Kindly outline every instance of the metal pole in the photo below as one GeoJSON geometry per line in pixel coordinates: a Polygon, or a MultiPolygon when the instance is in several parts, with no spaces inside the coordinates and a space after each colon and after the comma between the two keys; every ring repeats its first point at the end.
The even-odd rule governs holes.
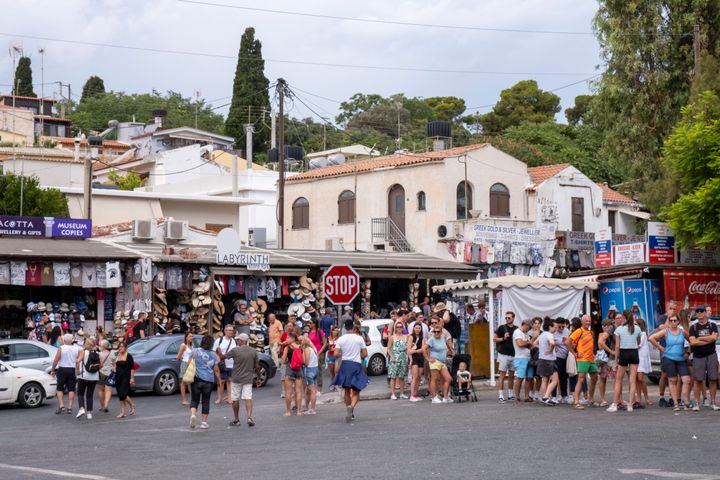
{"type": "Polygon", "coordinates": [[[275,148],[276,146],[276,121],[277,117],[276,112],[273,111],[272,110],[270,114],[271,118],[271,129],[270,148],[275,148]]]}
{"type": "Polygon", "coordinates": [[[279,227],[278,245],[280,249],[284,249],[284,227],[285,223],[284,214],[284,199],[285,177],[285,163],[284,140],[284,106],[285,80],[281,78],[277,82],[277,87],[279,102],[279,117],[278,140],[278,156],[279,178],[279,193],[278,197],[279,207],[279,227]]]}
{"type": "Polygon", "coordinates": [[[489,289],[488,302],[488,318],[489,340],[490,380],[490,386],[496,386],[495,374],[494,351],[495,350],[493,338],[494,338],[494,293],[493,289],[489,289]]]}
{"type": "Polygon", "coordinates": [[[237,155],[232,155],[231,169],[232,185],[232,196],[237,197],[239,192],[238,191],[238,159],[237,155]]]}
{"type": "Polygon", "coordinates": [[[253,167],[253,138],[254,128],[253,124],[249,123],[245,125],[246,137],[246,166],[247,170],[252,171],[253,167]]]}

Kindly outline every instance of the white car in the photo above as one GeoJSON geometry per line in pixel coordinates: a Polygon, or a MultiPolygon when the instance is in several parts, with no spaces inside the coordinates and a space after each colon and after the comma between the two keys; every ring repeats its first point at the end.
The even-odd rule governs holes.
{"type": "Polygon", "coordinates": [[[25,408],[33,408],[41,406],[44,400],[49,399],[55,396],[57,383],[56,378],[46,373],[32,369],[19,367],[17,368],[0,361],[0,404],[11,404],[18,403],[25,408]]]}
{"type": "Polygon", "coordinates": [[[370,375],[381,375],[386,372],[388,361],[386,347],[382,345],[382,333],[385,327],[391,323],[392,319],[372,319],[360,321],[362,328],[368,335],[372,344],[367,347],[368,352],[367,373],[370,375]]]}
{"type": "Polygon", "coordinates": [[[42,342],[22,339],[4,339],[0,341],[0,360],[14,367],[23,367],[50,373],[54,358],[58,349],[55,347],[42,342]]]}

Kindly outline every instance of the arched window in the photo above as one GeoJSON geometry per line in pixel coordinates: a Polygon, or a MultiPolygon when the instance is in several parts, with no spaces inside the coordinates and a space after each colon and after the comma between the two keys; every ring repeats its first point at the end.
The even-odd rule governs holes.
{"type": "Polygon", "coordinates": [[[303,197],[299,197],[293,202],[292,207],[292,229],[305,229],[309,228],[309,203],[307,199],[303,197]]]}
{"type": "Polygon", "coordinates": [[[456,194],[456,201],[457,219],[466,219],[471,217],[470,212],[473,208],[473,194],[472,187],[469,182],[462,181],[457,185],[456,194]]]}
{"type": "Polygon", "coordinates": [[[417,209],[420,211],[425,211],[426,209],[426,195],[424,191],[421,191],[417,193],[417,209]]]}
{"type": "Polygon", "coordinates": [[[497,183],[491,186],[489,195],[490,197],[490,217],[510,217],[510,193],[508,188],[504,185],[500,183],[497,183]]]}
{"type": "Polygon", "coordinates": [[[338,196],[338,223],[341,224],[354,223],[355,219],[355,195],[352,191],[346,190],[338,196]]]}

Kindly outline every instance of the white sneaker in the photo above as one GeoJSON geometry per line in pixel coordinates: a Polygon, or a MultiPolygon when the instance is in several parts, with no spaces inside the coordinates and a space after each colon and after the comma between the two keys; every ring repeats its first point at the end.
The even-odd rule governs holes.
{"type": "Polygon", "coordinates": [[[558,397],[551,397],[551,402],[556,403],[554,404],[558,404],[561,402],[558,399],[558,397]]]}
{"type": "Polygon", "coordinates": [[[703,402],[703,406],[708,407],[712,406],[711,405],[711,403],[710,399],[706,398],[705,398],[703,402]]]}
{"type": "Polygon", "coordinates": [[[574,401],[573,397],[572,397],[568,395],[568,396],[565,397],[564,402],[569,405],[573,404],[574,402],[574,401]]]}
{"type": "Polygon", "coordinates": [[[586,399],[581,399],[579,403],[582,405],[588,405],[588,400],[586,399]]]}
{"type": "Polygon", "coordinates": [[[409,397],[403,393],[404,394],[402,394],[398,397],[401,399],[408,399],[409,397]]]}
{"type": "Polygon", "coordinates": [[[208,423],[206,422],[201,422],[200,429],[208,429],[209,427],[208,423]]]}
{"type": "Polygon", "coordinates": [[[194,429],[196,425],[196,421],[197,419],[195,415],[192,415],[190,421],[190,425],[189,425],[191,429],[194,429]]]}
{"type": "Polygon", "coordinates": [[[608,412],[616,412],[618,411],[617,404],[613,403],[605,410],[608,412]]]}
{"type": "Polygon", "coordinates": [[[87,415],[87,419],[90,420],[92,419],[92,413],[89,413],[88,411],[87,415]]]}
{"type": "Polygon", "coordinates": [[[713,403],[711,403],[711,407],[713,411],[718,411],[720,410],[720,406],[716,405],[713,401],[713,403]]]}
{"type": "MultiPolygon", "coordinates": [[[[411,402],[418,402],[422,401],[422,398],[413,396],[408,400],[411,402]]],[[[720,408],[719,406],[718,408],[720,408]]]]}
{"type": "Polygon", "coordinates": [[[282,399],[286,398],[285,397],[285,393],[283,392],[285,391],[281,392],[280,397],[282,399]]]}
{"type": "Polygon", "coordinates": [[[434,404],[439,404],[443,403],[440,397],[436,396],[435,398],[434,396],[431,403],[434,404]]]}
{"type": "Polygon", "coordinates": [[[390,397],[391,400],[396,400],[399,398],[394,394],[396,393],[392,393],[390,397]]]}
{"type": "Polygon", "coordinates": [[[633,407],[632,403],[628,403],[627,406],[627,412],[633,412],[633,407]]]}
{"type": "Polygon", "coordinates": [[[696,404],[692,407],[692,411],[699,412],[700,410],[700,406],[697,404],[696,404]]]}
{"type": "Polygon", "coordinates": [[[442,403],[452,403],[455,401],[452,398],[448,397],[444,398],[443,397],[442,403]]]}
{"type": "Polygon", "coordinates": [[[86,414],[86,412],[84,408],[80,408],[76,416],[77,419],[81,418],[82,416],[86,414]]]}

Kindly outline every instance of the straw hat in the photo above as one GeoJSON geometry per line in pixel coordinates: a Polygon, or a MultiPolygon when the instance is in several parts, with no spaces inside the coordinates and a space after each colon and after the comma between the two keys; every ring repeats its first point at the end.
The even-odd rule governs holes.
{"type": "Polygon", "coordinates": [[[299,281],[301,287],[305,289],[312,290],[312,281],[309,277],[305,276],[302,276],[299,281]]]}
{"type": "Polygon", "coordinates": [[[434,313],[438,313],[447,309],[445,304],[443,302],[439,302],[434,306],[433,311],[434,313]]]}
{"type": "Polygon", "coordinates": [[[263,299],[259,298],[257,300],[251,301],[251,305],[255,310],[256,311],[260,313],[264,313],[267,311],[268,305],[263,299]]]}
{"type": "Polygon", "coordinates": [[[64,303],[61,303],[59,307],[59,311],[65,313],[69,312],[69,307],[67,303],[63,302],[64,303]]]}
{"type": "Polygon", "coordinates": [[[305,308],[302,304],[298,303],[292,303],[288,308],[288,315],[294,315],[298,316],[302,315],[305,311],[305,308]]]}

